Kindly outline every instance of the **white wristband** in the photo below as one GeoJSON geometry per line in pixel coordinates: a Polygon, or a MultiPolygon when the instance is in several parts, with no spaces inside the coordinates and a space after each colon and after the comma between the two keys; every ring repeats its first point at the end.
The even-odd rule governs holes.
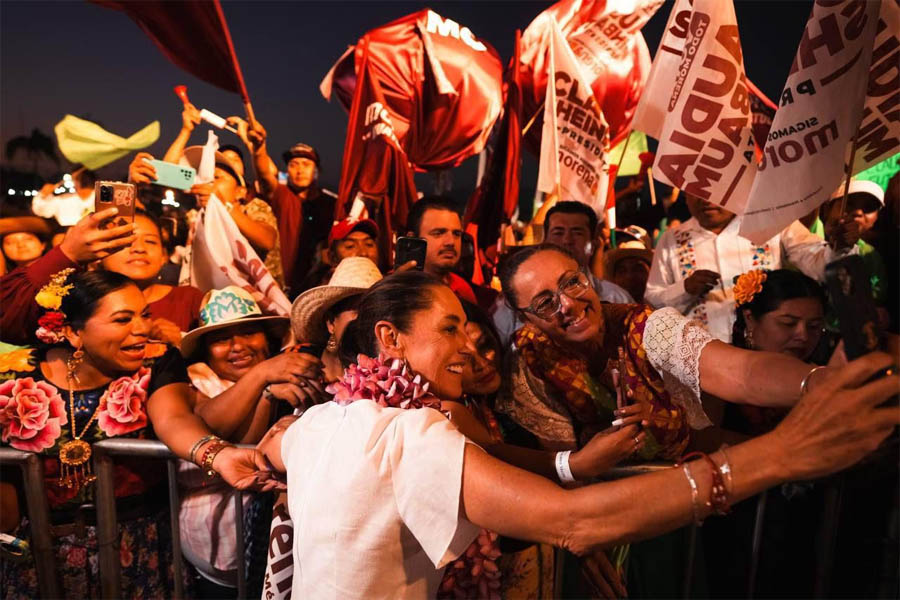
{"type": "Polygon", "coordinates": [[[555,464],[557,474],[561,482],[566,483],[574,483],[576,480],[573,475],[569,463],[569,458],[572,451],[564,451],[556,453],[555,464]]]}

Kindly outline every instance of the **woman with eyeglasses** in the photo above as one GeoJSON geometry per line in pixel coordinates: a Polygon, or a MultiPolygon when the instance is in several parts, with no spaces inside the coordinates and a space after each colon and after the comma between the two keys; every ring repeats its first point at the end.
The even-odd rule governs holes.
{"type": "Polygon", "coordinates": [[[651,424],[646,428],[648,441],[641,458],[678,459],[689,445],[691,430],[703,429],[712,425],[700,401],[701,390],[728,402],[761,406],[789,407],[796,403],[802,393],[824,376],[826,369],[815,369],[799,360],[789,361],[774,352],[753,352],[713,340],[705,330],[669,307],[655,311],[644,305],[601,304],[575,260],[563,249],[548,244],[519,251],[501,266],[500,277],[507,302],[520,313],[525,324],[514,336],[515,353],[509,367],[512,377],[511,393],[501,397],[497,407],[537,436],[546,448],[560,449],[579,447],[591,434],[625,416],[640,415],[651,424]],[[622,372],[629,406],[616,408],[613,369],[622,372]]]}

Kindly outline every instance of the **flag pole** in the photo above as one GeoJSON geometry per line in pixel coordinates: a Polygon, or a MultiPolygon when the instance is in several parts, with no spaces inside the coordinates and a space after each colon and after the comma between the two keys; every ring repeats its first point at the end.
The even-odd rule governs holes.
{"type": "Polygon", "coordinates": [[[621,156],[616,167],[616,176],[617,178],[620,171],[621,165],[624,160],[630,140],[630,136],[634,130],[633,129],[628,132],[621,156]]]}
{"type": "Polygon", "coordinates": [[[221,5],[220,0],[213,0],[214,5],[221,24],[230,56],[240,90],[246,115],[251,123],[256,123],[255,116],[234,46],[231,34],[223,11],[221,5]]]}
{"type": "Polygon", "coordinates": [[[535,121],[537,116],[542,112],[544,107],[545,101],[542,101],[537,110],[523,129],[522,132],[523,137],[528,131],[531,127],[535,121]]]}
{"type": "Polygon", "coordinates": [[[655,207],[657,203],[655,189],[653,182],[652,173],[652,166],[648,166],[647,171],[648,184],[650,188],[651,200],[651,205],[655,207]]]}
{"type": "Polygon", "coordinates": [[[849,192],[850,181],[852,174],[853,165],[855,161],[855,155],[857,150],[858,142],[859,129],[857,129],[852,141],[850,158],[846,169],[845,178],[844,189],[841,202],[839,215],[843,217],[849,192]]]}

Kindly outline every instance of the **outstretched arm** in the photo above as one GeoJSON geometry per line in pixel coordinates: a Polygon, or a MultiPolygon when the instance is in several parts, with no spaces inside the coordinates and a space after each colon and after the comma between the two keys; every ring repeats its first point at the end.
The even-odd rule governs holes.
{"type": "Polygon", "coordinates": [[[266,199],[270,199],[278,185],[278,169],[268,153],[266,143],[267,135],[266,131],[258,121],[247,122],[239,117],[233,116],[227,119],[228,123],[237,128],[239,137],[243,140],[253,156],[253,162],[257,177],[261,187],[260,192],[266,199]]]}
{"type": "MultiPolygon", "coordinates": [[[[696,505],[686,473],[680,468],[565,491],[548,480],[498,461],[472,445],[466,446],[462,495],[464,516],[472,523],[512,537],[550,543],[580,554],[597,549],[655,536],[691,522],[695,510],[701,520],[710,514],[705,502],[711,495],[712,469],[704,460],[688,463],[698,489],[696,505]]],[[[900,411],[893,407],[877,407],[900,390],[900,376],[893,375],[865,384],[876,373],[894,365],[894,358],[879,352],[856,360],[828,377],[816,390],[805,396],[773,432],[727,449],[727,457],[733,473],[731,484],[726,481],[730,502],[737,502],[783,481],[816,478],[850,466],[876,448],[900,423],[900,411]]],[[[722,451],[711,456],[719,466],[727,459],[722,451]]]]}

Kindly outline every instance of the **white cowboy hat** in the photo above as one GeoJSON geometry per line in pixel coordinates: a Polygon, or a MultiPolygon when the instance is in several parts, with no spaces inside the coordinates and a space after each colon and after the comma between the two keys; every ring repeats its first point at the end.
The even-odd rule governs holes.
{"type": "Polygon", "coordinates": [[[197,349],[197,345],[204,334],[231,326],[240,325],[250,322],[263,322],[268,325],[281,329],[279,336],[285,331],[289,319],[285,316],[264,316],[258,305],[250,293],[237,286],[228,286],[220,290],[210,290],[203,298],[200,310],[200,318],[201,326],[190,331],[181,339],[181,354],[186,358],[190,358],[197,349]]]}
{"type": "Polygon", "coordinates": [[[324,317],[326,312],[339,301],[364,292],[383,277],[374,262],[364,257],[347,257],[338,264],[328,284],[312,288],[299,295],[293,302],[291,313],[291,327],[296,341],[317,344],[324,344],[329,336],[324,317]]]}

